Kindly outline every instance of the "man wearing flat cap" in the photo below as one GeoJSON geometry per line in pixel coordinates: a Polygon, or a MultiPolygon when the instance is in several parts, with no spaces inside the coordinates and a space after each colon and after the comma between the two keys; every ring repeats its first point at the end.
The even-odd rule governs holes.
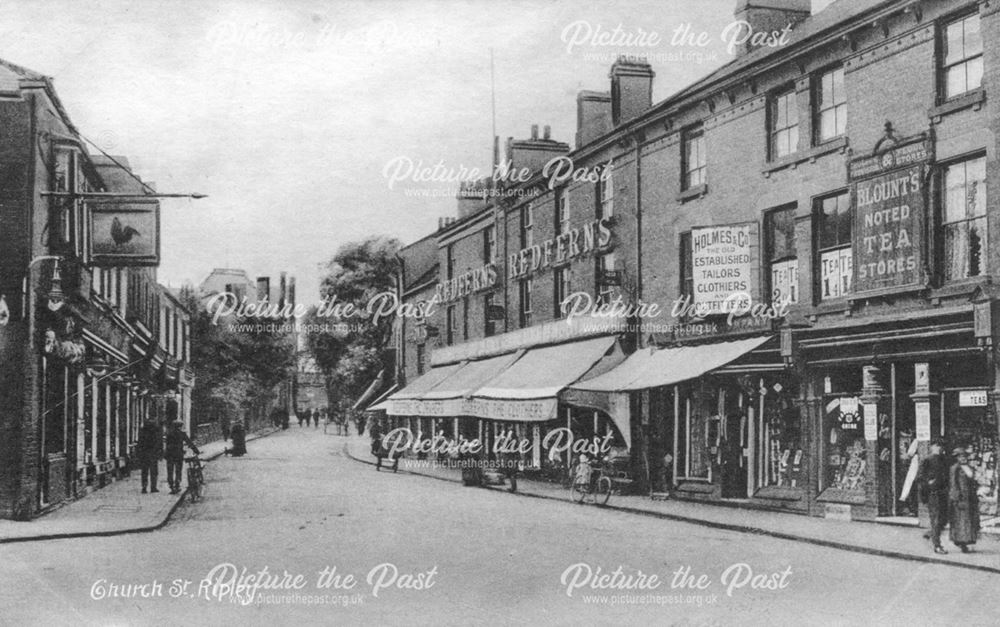
{"type": "Polygon", "coordinates": [[[930,530],[926,537],[930,539],[935,553],[942,554],[948,553],[941,545],[940,535],[948,516],[949,488],[949,476],[948,465],[942,454],[942,444],[939,440],[931,441],[929,456],[921,462],[918,477],[921,486],[920,491],[922,500],[927,504],[930,517],[930,530]]]}

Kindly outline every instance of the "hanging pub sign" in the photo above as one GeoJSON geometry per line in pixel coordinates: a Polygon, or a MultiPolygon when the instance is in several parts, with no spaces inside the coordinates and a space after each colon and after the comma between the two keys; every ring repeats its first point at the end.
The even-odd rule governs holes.
{"type": "Polygon", "coordinates": [[[925,282],[922,248],[925,209],[926,167],[930,152],[922,138],[903,144],[898,144],[874,155],[852,160],[850,167],[852,194],[854,205],[853,243],[853,290],[856,294],[883,293],[923,286],[925,282]]]}
{"type": "Polygon", "coordinates": [[[92,264],[98,266],[158,266],[160,262],[160,210],[158,200],[113,201],[105,200],[85,202],[87,224],[89,229],[89,245],[88,256],[92,264]]]}
{"type": "Polygon", "coordinates": [[[755,267],[759,247],[757,222],[695,228],[691,232],[691,251],[694,306],[699,316],[730,313],[733,305],[756,295],[755,267]]]}

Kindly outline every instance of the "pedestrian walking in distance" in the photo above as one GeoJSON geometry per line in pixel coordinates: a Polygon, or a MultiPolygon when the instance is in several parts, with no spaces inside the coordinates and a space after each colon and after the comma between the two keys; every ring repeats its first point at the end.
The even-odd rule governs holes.
{"type": "Polygon", "coordinates": [[[920,495],[928,507],[930,518],[930,531],[924,536],[930,539],[935,553],[944,554],[948,552],[941,546],[940,536],[948,516],[949,487],[947,464],[942,454],[942,445],[938,440],[931,443],[929,456],[920,463],[918,477],[920,488],[920,495]]]}
{"type": "MultiPolygon", "coordinates": [[[[371,446],[371,453],[377,458],[376,470],[381,471],[383,460],[388,456],[388,452],[383,445],[382,438],[383,433],[381,427],[377,423],[373,423],[370,428],[371,446]]],[[[394,473],[398,470],[399,457],[396,456],[392,458],[393,464],[392,469],[394,473]]]]}
{"type": "Polygon", "coordinates": [[[168,480],[171,494],[179,494],[183,467],[185,445],[192,449],[195,455],[199,454],[199,450],[183,429],[183,422],[175,419],[170,425],[166,438],[165,455],[168,480]]]}
{"type": "Polygon", "coordinates": [[[320,414],[318,410],[312,409],[310,412],[313,419],[314,429],[318,429],[319,425],[320,418],[320,414]]]}
{"type": "Polygon", "coordinates": [[[304,420],[305,416],[304,412],[297,412],[297,420],[300,427],[300,429],[303,425],[304,420]]]}
{"type": "Polygon", "coordinates": [[[969,464],[967,450],[959,448],[954,450],[955,463],[949,471],[949,500],[951,509],[950,524],[950,540],[965,553],[971,552],[968,546],[976,543],[980,529],[978,498],[976,491],[978,486],[974,476],[974,471],[969,464]]]}
{"type": "Polygon", "coordinates": [[[154,420],[148,419],[140,429],[136,446],[136,459],[141,470],[141,493],[147,493],[147,485],[152,493],[158,492],[157,486],[158,478],[158,465],[163,449],[163,442],[161,430],[154,420]]]}

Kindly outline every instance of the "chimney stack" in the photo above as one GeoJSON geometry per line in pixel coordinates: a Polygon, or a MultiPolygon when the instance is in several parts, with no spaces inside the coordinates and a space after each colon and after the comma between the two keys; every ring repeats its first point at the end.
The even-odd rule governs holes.
{"type": "Polygon", "coordinates": [[[577,94],[577,127],[575,141],[578,149],[612,130],[611,103],[611,96],[609,92],[582,91],[577,94]]]}
{"type": "MultiPolygon", "coordinates": [[[[734,14],[735,20],[746,22],[751,28],[753,33],[764,32],[781,31],[789,26],[794,26],[811,15],[812,4],[811,0],[738,0],[734,14]]],[[[750,52],[754,49],[749,39],[736,49],[736,55],[740,56],[750,52]]]]}
{"type": "Polygon", "coordinates": [[[543,138],[546,142],[551,140],[551,126],[549,125],[544,125],[543,130],[543,138]]]}
{"type": "Polygon", "coordinates": [[[652,85],[655,74],[648,62],[644,59],[622,55],[612,66],[610,71],[611,85],[611,104],[612,118],[614,126],[618,126],[638,116],[650,108],[652,101],[652,85]]]}
{"type": "Polygon", "coordinates": [[[550,127],[545,125],[545,139],[538,139],[538,125],[531,125],[531,139],[517,140],[512,137],[507,138],[505,149],[505,158],[512,172],[521,173],[523,169],[529,170],[532,176],[542,171],[546,164],[554,158],[568,154],[570,145],[552,139],[550,127]]]}
{"type": "Polygon", "coordinates": [[[257,300],[260,302],[270,300],[270,284],[269,277],[257,277],[257,300]]]}

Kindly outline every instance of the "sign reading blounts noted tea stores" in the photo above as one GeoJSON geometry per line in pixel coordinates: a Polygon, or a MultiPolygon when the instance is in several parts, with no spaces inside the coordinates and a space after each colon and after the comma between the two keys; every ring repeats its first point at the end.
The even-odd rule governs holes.
{"type": "Polygon", "coordinates": [[[753,273],[755,255],[758,244],[757,223],[743,223],[730,225],[696,228],[691,230],[691,249],[694,302],[700,315],[727,314],[734,301],[733,296],[738,294],[742,298],[752,298],[756,293],[753,273]]]}
{"type": "Polygon", "coordinates": [[[159,201],[150,200],[117,201],[89,201],[85,204],[89,236],[88,257],[95,266],[158,266],[160,261],[159,214],[159,201]]]}
{"type": "Polygon", "coordinates": [[[853,234],[853,291],[857,293],[890,291],[924,285],[924,277],[922,249],[925,204],[925,162],[929,154],[923,142],[893,148],[881,154],[856,160],[851,165],[851,171],[855,214],[853,234]]]}

